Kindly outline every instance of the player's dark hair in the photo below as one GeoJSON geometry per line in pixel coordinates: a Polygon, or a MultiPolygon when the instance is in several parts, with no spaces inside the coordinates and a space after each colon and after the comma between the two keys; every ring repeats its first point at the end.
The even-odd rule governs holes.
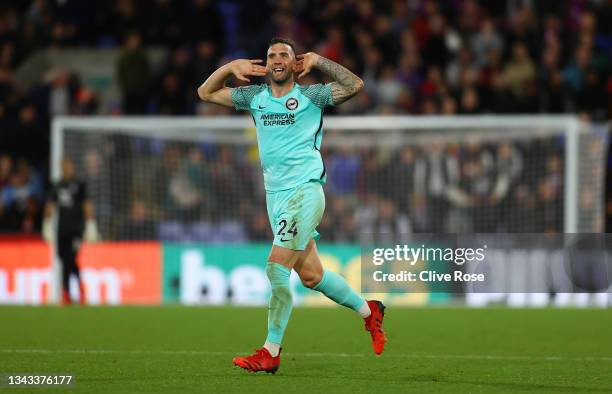
{"type": "Polygon", "coordinates": [[[279,43],[289,45],[295,54],[296,53],[295,46],[295,42],[290,39],[286,38],[279,37],[275,37],[270,40],[268,48],[275,44],[279,43]]]}

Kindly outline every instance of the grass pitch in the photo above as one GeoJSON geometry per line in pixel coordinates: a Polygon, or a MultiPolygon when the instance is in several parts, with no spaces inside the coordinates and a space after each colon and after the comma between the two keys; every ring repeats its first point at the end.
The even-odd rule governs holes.
{"type": "Polygon", "coordinates": [[[387,309],[385,324],[389,339],[386,352],[380,358],[374,355],[361,321],[352,311],[336,308],[316,309],[296,308],[288,327],[281,366],[277,375],[252,374],[231,366],[233,355],[249,353],[261,344],[265,336],[266,311],[262,308],[190,307],[69,307],[0,307],[0,373],[67,373],[75,375],[75,388],[0,388],[0,392],[78,392],[109,393],[196,392],[200,393],[233,392],[260,393],[321,392],[381,393],[385,392],[446,393],[539,392],[612,392],[612,314],[610,310],[534,309],[387,309]]]}

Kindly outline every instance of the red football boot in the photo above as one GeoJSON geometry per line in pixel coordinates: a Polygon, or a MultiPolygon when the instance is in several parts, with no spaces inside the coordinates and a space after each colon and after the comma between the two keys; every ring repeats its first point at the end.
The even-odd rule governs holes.
{"type": "Polygon", "coordinates": [[[374,301],[367,301],[369,307],[371,311],[371,315],[365,318],[365,329],[370,332],[372,340],[372,347],[376,355],[379,355],[383,352],[385,344],[387,340],[382,327],[385,307],[382,302],[373,300],[374,301]]]}
{"type": "Polygon", "coordinates": [[[67,290],[63,289],[62,292],[62,305],[70,305],[72,302],[69,292],[67,290]]]}
{"type": "Polygon", "coordinates": [[[255,351],[253,355],[242,357],[235,357],[233,360],[233,364],[251,372],[265,371],[267,373],[274,373],[278,370],[280,363],[280,350],[278,356],[272,357],[268,350],[264,348],[262,348],[255,351]]]}
{"type": "Polygon", "coordinates": [[[84,283],[81,280],[79,283],[79,301],[80,305],[85,305],[86,303],[86,296],[84,283]]]}

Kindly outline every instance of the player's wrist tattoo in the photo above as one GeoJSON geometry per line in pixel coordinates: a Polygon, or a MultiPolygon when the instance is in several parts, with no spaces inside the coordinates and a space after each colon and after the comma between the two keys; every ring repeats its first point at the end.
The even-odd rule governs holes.
{"type": "Polygon", "coordinates": [[[319,56],[315,67],[329,76],[335,81],[332,84],[332,96],[334,104],[342,103],[352,97],[360,91],[363,86],[363,81],[345,67],[322,56],[319,56]]]}

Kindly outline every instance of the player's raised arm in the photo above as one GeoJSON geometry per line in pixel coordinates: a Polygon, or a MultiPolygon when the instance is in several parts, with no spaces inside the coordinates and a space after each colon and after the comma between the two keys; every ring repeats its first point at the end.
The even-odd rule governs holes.
{"type": "Polygon", "coordinates": [[[298,77],[299,78],[309,73],[313,67],[323,72],[335,81],[331,83],[333,104],[337,105],[346,101],[357,94],[364,86],[363,80],[341,65],[313,52],[297,56],[298,61],[296,65],[296,71],[301,72],[298,77]]]}
{"type": "Polygon", "coordinates": [[[204,101],[230,107],[234,106],[231,97],[231,89],[225,86],[225,81],[233,75],[238,79],[250,83],[249,76],[266,76],[267,72],[266,67],[259,64],[262,60],[238,59],[224,65],[211,74],[208,78],[197,90],[199,98],[204,101]]]}

